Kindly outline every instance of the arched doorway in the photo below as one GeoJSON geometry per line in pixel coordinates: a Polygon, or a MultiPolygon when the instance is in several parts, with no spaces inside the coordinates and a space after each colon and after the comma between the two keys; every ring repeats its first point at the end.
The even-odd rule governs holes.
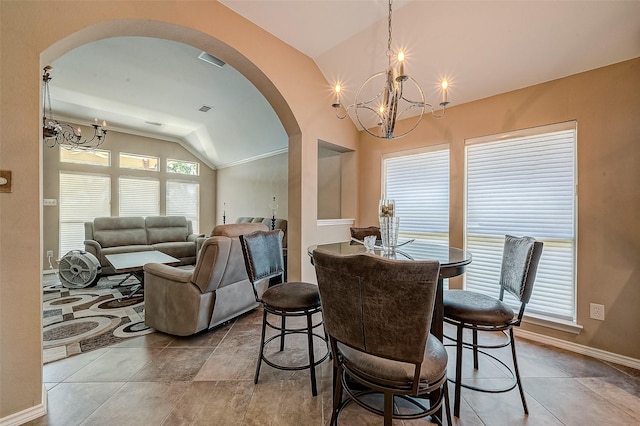
{"type": "Polygon", "coordinates": [[[2,338],[2,385],[0,389],[0,417],[12,415],[29,416],[44,408],[39,402],[44,394],[42,383],[42,290],[42,257],[45,249],[42,242],[42,136],[40,124],[42,119],[41,78],[42,67],[74,48],[102,38],[127,35],[165,38],[185,43],[216,55],[242,72],[269,101],[285,129],[289,140],[288,168],[289,272],[291,278],[313,274],[306,253],[306,247],[317,242],[316,209],[316,161],[318,140],[332,140],[356,149],[357,131],[345,120],[337,123],[332,114],[322,114],[330,100],[327,81],[312,60],[264,31],[217,2],[89,2],[74,0],[61,7],[59,2],[2,1],[1,28],[2,41],[2,119],[0,152],[3,169],[14,169],[12,194],[4,194],[2,206],[0,274],[2,294],[0,301],[0,334],[2,338]]]}
{"type": "MultiPolygon", "coordinates": [[[[117,121],[118,114],[106,110],[108,105],[120,106],[124,110],[127,106],[127,96],[117,97],[118,85],[129,84],[128,92],[134,91],[132,84],[148,84],[156,90],[152,93],[138,94],[134,96],[128,93],[129,102],[133,103],[138,100],[140,96],[150,96],[155,97],[157,102],[159,92],[166,88],[158,83],[154,84],[149,81],[161,74],[165,82],[178,86],[180,81],[187,82],[181,94],[186,98],[186,91],[189,85],[197,84],[187,76],[189,66],[196,67],[199,61],[193,61],[186,65],[191,55],[195,60],[201,49],[166,38],[162,25],[158,25],[157,34],[160,38],[149,37],[149,31],[145,31],[145,37],[128,36],[124,37],[117,36],[115,32],[107,37],[74,47],[60,57],[52,59],[53,70],[51,74],[67,76],[67,84],[59,90],[66,93],[61,104],[67,109],[60,112],[54,110],[57,117],[74,116],[74,105],[79,112],[84,106],[80,102],[76,105],[72,104],[75,92],[75,98],[86,98],[91,101],[92,96],[96,98],[100,95],[100,89],[106,93],[104,111],[94,111],[95,114],[104,113],[99,118],[108,120],[111,134],[109,140],[100,148],[111,155],[112,166],[109,173],[114,184],[121,172],[117,170],[117,156],[127,144],[123,142],[122,133],[127,134],[127,126],[132,126],[133,120],[128,121],[123,117],[131,118],[134,113],[135,108],[128,114],[124,111],[119,111],[123,119],[122,123],[117,121]],[[149,61],[155,54],[174,55],[174,58],[156,58],[156,63],[147,65],[144,61],[149,61]],[[172,68],[173,62],[184,63],[182,67],[172,68]],[[82,60],[100,62],[96,67],[82,60]],[[129,63],[133,63],[139,70],[131,66],[123,70],[129,63]],[[91,75],[90,79],[86,82],[83,75],[91,75]],[[114,80],[114,84],[109,85],[109,80],[114,80]]],[[[52,150],[45,148],[42,174],[44,178],[44,198],[59,199],[58,173],[63,173],[62,163],[58,163],[57,158],[58,146],[52,150]]],[[[249,83],[250,88],[246,87],[245,79],[240,78],[236,75],[241,73],[227,64],[224,78],[219,76],[219,81],[214,82],[212,76],[208,74],[209,79],[199,83],[203,92],[210,85],[218,84],[225,85],[235,84],[235,94],[241,94],[256,104],[266,103],[263,98],[250,97],[251,90],[258,91],[249,83]]],[[[43,215],[44,227],[43,243],[47,249],[65,246],[59,242],[57,236],[65,234],[58,231],[58,226],[62,219],[57,219],[53,209],[44,209],[43,215]]],[[[184,140],[179,143],[193,154],[205,155],[201,159],[203,166],[211,164],[213,159],[206,156],[206,149],[199,149],[207,141],[206,134],[204,139],[190,145],[190,140],[184,140]]],[[[206,225],[202,227],[202,232],[212,229],[218,222],[211,220],[216,217],[216,212],[208,208],[202,208],[203,215],[209,219],[204,221],[206,225]]],[[[64,345],[54,349],[45,344],[45,362],[57,359],[55,356],[62,357],[61,353],[65,352],[64,345]],[[50,354],[55,352],[54,358],[50,358],[50,354]]],[[[117,189],[110,191],[113,202],[110,215],[115,216],[121,215],[113,205],[118,205],[117,194],[117,189]]],[[[168,151],[163,142],[159,140],[156,148],[148,154],[158,155],[163,151],[168,151]]],[[[220,43],[210,37],[202,37],[202,42],[198,45],[205,45],[210,43],[216,46],[220,43]]],[[[175,101],[180,94],[174,91],[173,97],[169,94],[160,97],[169,102],[175,101]]],[[[133,143],[137,142],[134,135],[144,132],[143,128],[132,129],[130,139],[133,143]]],[[[245,114],[237,117],[243,123],[255,121],[245,114]]],[[[215,205],[215,195],[202,194],[209,197],[209,205],[215,205]]],[[[77,33],[69,37],[78,42],[82,40],[77,33]]],[[[73,352],[80,351],[78,344],[72,344],[73,352]]],[[[89,174],[93,171],[90,165],[84,166],[89,174]]],[[[176,26],[171,26],[172,34],[176,34],[176,26]]],[[[167,134],[158,136],[161,139],[172,136],[167,134]]],[[[208,187],[204,179],[199,186],[208,187]]],[[[181,28],[187,35],[193,31],[181,28]]],[[[225,88],[226,96],[230,96],[229,88],[225,88]]],[[[258,119],[254,122],[260,122],[264,127],[264,120],[258,119]]],[[[175,111],[173,116],[177,120],[180,118],[175,111]]],[[[158,110],[163,110],[161,105],[155,104],[158,110]]],[[[153,133],[149,131],[148,136],[153,139],[153,133]]],[[[234,115],[226,113],[227,119],[234,115]]],[[[90,28],[80,32],[90,32],[90,28]]],[[[286,144],[286,134],[282,138],[286,144]]],[[[142,103],[135,105],[140,109],[142,103]]],[[[136,152],[133,148],[127,152],[136,152]]],[[[75,170],[77,174],[84,170],[75,170]]],[[[217,56],[219,52],[211,52],[217,56]]],[[[223,101],[221,105],[229,105],[223,101]]],[[[163,191],[161,199],[165,199],[163,191]]],[[[64,249],[59,256],[65,254],[64,249]]],[[[58,327],[56,322],[52,327],[58,327]]],[[[148,116],[154,115],[149,111],[148,116]]],[[[219,181],[213,177],[212,181],[219,181]]],[[[211,125],[209,130],[214,130],[211,125]]],[[[83,249],[79,246],[75,249],[83,249]]],[[[164,188],[163,184],[158,187],[164,188]]],[[[179,148],[169,150],[174,151],[179,148]]],[[[63,206],[60,204],[61,211],[63,206]]]]}

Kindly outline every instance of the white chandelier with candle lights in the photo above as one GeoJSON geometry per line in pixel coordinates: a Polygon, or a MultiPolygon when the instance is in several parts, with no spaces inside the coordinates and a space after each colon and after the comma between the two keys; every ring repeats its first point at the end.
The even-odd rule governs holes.
{"type": "Polygon", "coordinates": [[[401,50],[396,54],[391,47],[392,41],[392,0],[389,0],[388,23],[388,38],[387,49],[388,65],[386,70],[377,73],[368,78],[357,91],[355,102],[345,107],[341,103],[341,83],[336,83],[334,87],[335,95],[335,102],[331,105],[335,110],[337,118],[343,119],[349,116],[349,111],[353,112],[358,123],[367,133],[377,138],[392,140],[402,137],[414,130],[418,125],[426,111],[430,111],[435,118],[440,118],[444,116],[446,108],[449,103],[447,97],[448,83],[446,79],[441,82],[442,98],[438,112],[431,104],[426,102],[423,91],[415,80],[405,73],[405,53],[401,50]],[[407,119],[406,125],[400,133],[394,133],[397,122],[402,119],[407,119]],[[394,67],[392,60],[396,62],[394,67]]]}
{"type": "Polygon", "coordinates": [[[56,145],[69,150],[80,149],[90,150],[96,148],[105,142],[107,133],[105,120],[100,125],[96,118],[91,125],[94,131],[91,138],[82,138],[81,128],[76,128],[70,124],[53,118],[51,104],[49,84],[51,77],[49,71],[53,68],[50,66],[46,66],[43,71],[43,143],[50,148],[56,145]]]}

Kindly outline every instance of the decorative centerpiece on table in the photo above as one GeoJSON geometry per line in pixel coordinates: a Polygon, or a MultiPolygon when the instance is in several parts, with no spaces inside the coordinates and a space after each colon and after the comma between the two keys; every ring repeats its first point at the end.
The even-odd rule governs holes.
{"type": "Polygon", "coordinates": [[[381,199],[379,202],[379,216],[380,218],[387,217],[394,217],[395,215],[395,204],[394,200],[388,199],[381,199]]]}
{"type": "Polygon", "coordinates": [[[399,217],[395,217],[395,204],[394,200],[382,198],[379,203],[379,214],[380,230],[383,248],[386,253],[390,253],[394,251],[397,245],[399,226],[399,217]]]}

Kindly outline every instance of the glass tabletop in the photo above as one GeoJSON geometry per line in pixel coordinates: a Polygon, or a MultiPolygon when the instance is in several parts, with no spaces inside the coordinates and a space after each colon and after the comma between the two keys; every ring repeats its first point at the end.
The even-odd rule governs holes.
{"type": "MultiPolygon", "coordinates": [[[[397,260],[437,260],[441,263],[441,268],[460,267],[464,266],[470,263],[472,259],[471,253],[458,248],[416,240],[396,248],[395,253],[391,254],[385,253],[379,245],[370,253],[397,260]]],[[[351,242],[333,243],[309,246],[308,254],[312,256],[313,252],[316,248],[329,251],[335,253],[347,255],[363,253],[367,252],[363,244],[351,242]]]]}

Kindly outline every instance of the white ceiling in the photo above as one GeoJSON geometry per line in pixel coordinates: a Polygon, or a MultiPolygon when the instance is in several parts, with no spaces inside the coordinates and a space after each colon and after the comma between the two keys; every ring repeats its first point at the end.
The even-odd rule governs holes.
{"type": "MultiPolygon", "coordinates": [[[[395,0],[393,8],[393,48],[407,51],[407,71],[421,86],[428,100],[439,102],[438,82],[445,77],[450,80],[449,100],[453,106],[578,73],[640,56],[640,1],[507,1],[395,0]]],[[[83,120],[106,120],[110,127],[180,142],[212,167],[221,167],[287,150],[286,135],[274,112],[262,96],[247,80],[228,65],[218,68],[197,59],[198,49],[165,40],[127,37],[102,40],[71,51],[53,63],[51,95],[55,115],[83,120]],[[213,107],[207,114],[196,110],[203,104],[213,107]]],[[[388,4],[383,0],[220,0],[225,5],[313,59],[330,85],[342,81],[345,104],[352,102],[358,88],[369,76],[386,68],[387,20],[388,4]]]]}

